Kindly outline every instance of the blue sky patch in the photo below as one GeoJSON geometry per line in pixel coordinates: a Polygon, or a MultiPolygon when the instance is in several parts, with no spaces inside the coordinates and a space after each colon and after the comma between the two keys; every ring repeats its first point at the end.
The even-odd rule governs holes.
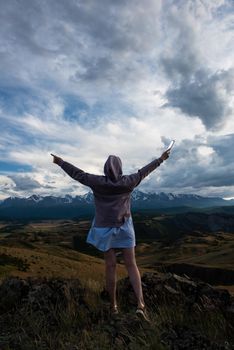
{"type": "Polygon", "coordinates": [[[0,173],[4,173],[4,174],[8,172],[30,172],[32,169],[32,167],[28,165],[26,165],[10,162],[0,161],[0,173]]]}

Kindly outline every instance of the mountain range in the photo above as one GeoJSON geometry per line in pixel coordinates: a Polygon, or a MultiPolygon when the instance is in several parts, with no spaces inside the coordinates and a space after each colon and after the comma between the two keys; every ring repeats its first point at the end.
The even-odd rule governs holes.
{"type": "MultiPolygon", "coordinates": [[[[0,220],[11,219],[27,219],[34,218],[41,219],[78,218],[93,215],[94,213],[94,200],[92,191],[82,195],[78,195],[74,197],[68,194],[62,197],[50,196],[42,196],[34,194],[28,197],[9,197],[0,202],[0,220]]],[[[132,211],[162,210],[171,209],[186,211],[192,208],[202,208],[234,206],[234,200],[230,200],[228,201],[218,197],[204,197],[192,194],[176,194],[160,192],[162,193],[145,193],[138,190],[132,191],[132,198],[131,205],[132,211]]]]}

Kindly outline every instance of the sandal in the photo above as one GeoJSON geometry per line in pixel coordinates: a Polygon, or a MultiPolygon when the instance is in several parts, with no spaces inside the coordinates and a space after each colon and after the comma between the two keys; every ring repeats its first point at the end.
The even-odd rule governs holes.
{"type": "Polygon", "coordinates": [[[118,306],[116,304],[115,306],[111,306],[110,309],[111,314],[114,315],[115,315],[119,314],[118,306]]]}
{"type": "Polygon", "coordinates": [[[136,315],[141,319],[146,321],[150,323],[151,322],[149,318],[148,314],[146,310],[146,309],[145,305],[144,307],[137,307],[136,311],[136,315]]]}

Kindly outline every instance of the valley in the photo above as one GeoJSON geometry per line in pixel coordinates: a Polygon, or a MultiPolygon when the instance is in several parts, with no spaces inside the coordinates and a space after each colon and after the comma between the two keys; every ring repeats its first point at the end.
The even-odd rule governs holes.
{"type": "MultiPolygon", "coordinates": [[[[181,275],[185,274],[193,278],[198,278],[217,286],[225,286],[230,292],[234,294],[234,234],[230,232],[216,231],[218,232],[200,231],[197,226],[199,218],[202,229],[200,216],[195,217],[184,213],[184,224],[181,228],[182,218],[177,215],[156,214],[133,214],[134,225],[136,234],[136,259],[141,273],[148,271],[174,272],[181,275]]],[[[0,278],[10,275],[24,277],[30,276],[51,277],[65,277],[78,278],[92,284],[104,285],[104,268],[103,253],[85,242],[91,220],[49,220],[27,221],[0,221],[0,278]]],[[[120,250],[118,256],[118,280],[127,276],[120,250]]]]}

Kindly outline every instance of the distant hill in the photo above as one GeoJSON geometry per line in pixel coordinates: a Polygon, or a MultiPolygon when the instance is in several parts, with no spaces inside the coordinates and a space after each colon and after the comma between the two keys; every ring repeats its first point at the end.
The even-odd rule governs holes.
{"type": "MultiPolygon", "coordinates": [[[[13,197],[9,197],[0,202],[0,220],[25,219],[69,219],[91,217],[94,213],[94,200],[92,192],[85,193],[87,194],[73,197],[69,195],[65,195],[64,197],[32,195],[27,198],[13,197]]],[[[204,197],[191,194],[153,193],[145,193],[135,189],[132,194],[132,212],[144,211],[155,211],[171,213],[184,212],[199,209],[207,210],[209,208],[222,207],[221,211],[225,212],[227,207],[230,214],[234,212],[234,200],[227,201],[218,197],[204,197]]]]}
{"type": "Polygon", "coordinates": [[[219,232],[234,233],[234,214],[228,214],[220,212],[215,213],[197,212],[188,212],[171,215],[167,215],[163,214],[158,216],[154,216],[150,214],[146,215],[139,215],[139,217],[134,220],[134,225],[138,240],[145,241],[150,241],[154,239],[161,239],[169,242],[173,242],[185,235],[186,236],[189,234],[195,237],[201,237],[205,234],[211,233],[210,234],[219,232]]]}

